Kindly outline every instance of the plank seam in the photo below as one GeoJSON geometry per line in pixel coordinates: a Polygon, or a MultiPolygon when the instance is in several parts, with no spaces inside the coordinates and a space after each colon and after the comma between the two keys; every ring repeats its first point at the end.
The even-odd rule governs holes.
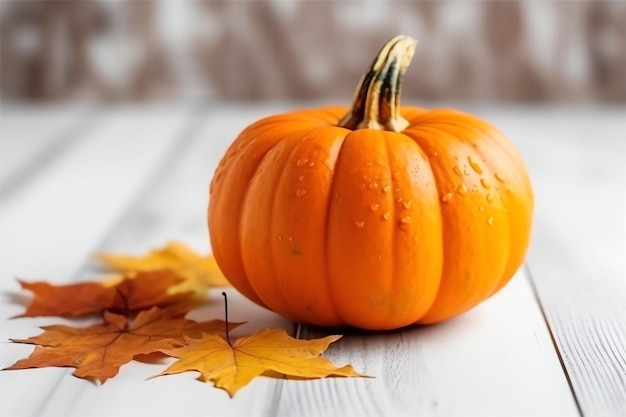
{"type": "Polygon", "coordinates": [[[524,263],[523,267],[526,272],[530,286],[544,321],[546,324],[550,338],[552,344],[569,387],[571,393],[579,415],[584,416],[580,403],[575,391],[572,379],[571,379],[566,367],[564,359],[558,345],[553,329],[547,316],[547,314],[542,303],[530,269],[527,263],[524,263]]]}

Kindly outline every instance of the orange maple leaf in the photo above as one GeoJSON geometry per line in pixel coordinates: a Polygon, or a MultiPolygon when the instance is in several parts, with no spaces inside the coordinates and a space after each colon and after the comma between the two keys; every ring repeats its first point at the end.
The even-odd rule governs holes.
{"type": "Polygon", "coordinates": [[[199,380],[204,382],[213,381],[216,387],[223,389],[232,397],[254,378],[261,375],[270,376],[293,376],[302,379],[311,379],[331,376],[350,377],[365,377],[349,365],[338,368],[329,360],[320,356],[330,344],[338,340],[341,336],[328,336],[320,339],[304,340],[295,339],[288,335],[284,329],[266,328],[249,336],[240,338],[231,344],[230,340],[216,335],[205,334],[199,339],[195,339],[191,336],[185,336],[185,345],[179,347],[160,349],[165,354],[179,359],[157,376],[193,371],[200,372],[199,380]]]}
{"type": "MultiPolygon", "coordinates": [[[[79,328],[62,325],[43,326],[44,331],[41,335],[25,339],[10,339],[14,342],[38,345],[29,357],[18,361],[6,370],[46,367],[72,367],[77,369],[72,375],[92,381],[102,383],[118,374],[120,367],[133,359],[137,355],[154,353],[172,348],[176,342],[180,343],[183,339],[183,335],[198,337],[207,333],[218,333],[226,330],[226,322],[219,320],[197,322],[183,318],[172,318],[156,307],[149,310],[141,311],[133,321],[126,317],[109,312],[104,312],[104,322],[87,327],[79,328]]],[[[229,323],[229,329],[237,327],[241,323],[229,323]]]]}
{"type": "MultiPolygon", "coordinates": [[[[184,278],[182,282],[170,289],[170,293],[187,292],[192,292],[201,297],[205,295],[207,290],[213,287],[224,287],[230,285],[221,272],[215,260],[211,255],[203,256],[199,254],[180,242],[169,242],[164,247],[153,250],[143,256],[136,257],[123,254],[99,253],[95,255],[105,266],[116,272],[145,271],[159,269],[169,269],[174,271],[184,278]]],[[[105,282],[114,285],[119,281],[119,277],[113,277],[105,282]]]]}
{"type": "Polygon", "coordinates": [[[110,310],[117,312],[130,312],[154,306],[183,306],[179,313],[186,313],[191,308],[192,304],[189,294],[169,294],[168,289],[184,280],[172,270],[158,270],[128,274],[118,283],[114,286],[107,286],[97,282],[86,282],[63,285],[53,285],[46,282],[29,282],[19,281],[22,288],[33,293],[33,300],[24,313],[16,317],[53,316],[80,316],[110,310]]]}

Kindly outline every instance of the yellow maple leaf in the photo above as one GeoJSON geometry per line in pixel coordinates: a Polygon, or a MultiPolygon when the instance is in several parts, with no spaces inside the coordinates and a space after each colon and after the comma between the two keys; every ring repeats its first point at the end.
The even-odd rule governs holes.
{"type": "MultiPolygon", "coordinates": [[[[124,254],[102,253],[95,254],[96,258],[110,269],[121,273],[165,269],[173,270],[182,277],[184,281],[170,288],[169,293],[177,293],[192,292],[202,297],[209,288],[229,286],[228,282],[220,270],[213,256],[202,256],[181,242],[169,242],[164,247],[152,250],[143,256],[133,256],[124,254]]],[[[113,276],[105,281],[105,285],[115,285],[123,278],[119,276],[113,276]]]]}
{"type": "Polygon", "coordinates": [[[350,364],[338,368],[329,359],[320,356],[331,344],[342,337],[334,335],[318,339],[302,340],[293,338],[286,333],[284,329],[267,328],[245,337],[240,338],[231,344],[229,339],[214,335],[205,334],[199,339],[185,338],[186,344],[176,348],[159,350],[165,354],[179,359],[157,376],[193,371],[200,372],[199,380],[204,382],[213,381],[216,387],[223,389],[232,397],[254,378],[261,375],[270,376],[290,376],[302,379],[312,379],[332,376],[345,377],[367,377],[357,372],[350,364]]]}

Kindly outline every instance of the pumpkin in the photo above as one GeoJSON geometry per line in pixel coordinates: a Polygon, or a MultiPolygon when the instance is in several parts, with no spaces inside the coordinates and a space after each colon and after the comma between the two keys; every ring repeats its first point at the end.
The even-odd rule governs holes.
{"type": "Polygon", "coordinates": [[[520,267],[529,243],[534,197],[523,159],[505,135],[480,118],[455,110],[399,106],[400,82],[417,46],[414,40],[401,34],[385,44],[357,88],[352,108],[328,107],[302,110],[268,117],[252,124],[240,133],[220,161],[211,183],[208,216],[210,239],[215,259],[230,283],[247,298],[296,322],[325,326],[348,326],[376,330],[393,329],[416,323],[436,323],[464,313],[501,289],[520,267]]]}

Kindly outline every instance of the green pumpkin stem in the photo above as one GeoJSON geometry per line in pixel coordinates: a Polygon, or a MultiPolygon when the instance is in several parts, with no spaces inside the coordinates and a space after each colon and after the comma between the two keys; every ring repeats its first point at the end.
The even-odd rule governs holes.
{"type": "Polygon", "coordinates": [[[374,60],[369,70],[361,79],[357,88],[351,110],[341,119],[338,125],[353,130],[366,128],[399,132],[404,130],[410,123],[400,115],[400,91],[402,78],[414,54],[417,43],[414,39],[404,35],[398,35],[386,43],[374,60]]]}

